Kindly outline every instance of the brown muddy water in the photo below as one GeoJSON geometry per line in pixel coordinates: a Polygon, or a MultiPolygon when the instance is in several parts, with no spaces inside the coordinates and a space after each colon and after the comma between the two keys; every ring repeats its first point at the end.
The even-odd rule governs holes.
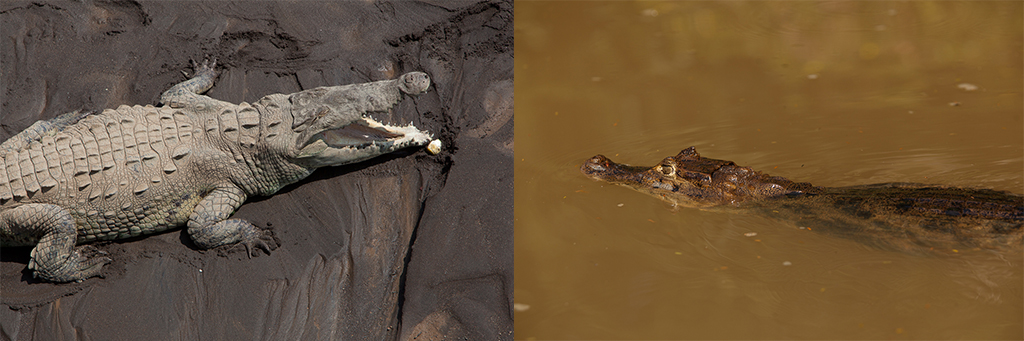
{"type": "Polygon", "coordinates": [[[618,162],[650,166],[692,144],[705,157],[730,160],[768,173],[827,187],[890,182],[913,182],[997,189],[1024,194],[1024,23],[1023,2],[524,2],[515,3],[516,84],[515,223],[515,338],[526,339],[1024,339],[1024,262],[1021,250],[961,250],[921,255],[874,249],[856,241],[810,232],[791,224],[750,214],[670,208],[659,200],[634,191],[589,180],[578,171],[581,163],[598,153],[618,162]]]}

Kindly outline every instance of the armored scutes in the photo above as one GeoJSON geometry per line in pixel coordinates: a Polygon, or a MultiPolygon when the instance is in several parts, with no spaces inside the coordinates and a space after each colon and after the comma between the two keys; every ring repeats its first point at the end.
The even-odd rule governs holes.
{"type": "Polygon", "coordinates": [[[254,103],[231,104],[199,94],[211,88],[216,74],[212,66],[202,65],[193,79],[177,84],[160,97],[165,106],[123,106],[96,114],[73,113],[37,123],[0,144],[0,246],[33,246],[29,267],[36,277],[55,282],[79,281],[99,274],[102,266],[112,260],[79,243],[135,237],[184,226],[197,246],[206,249],[240,242],[251,256],[261,248],[268,253],[277,246],[270,234],[241,219],[228,219],[249,196],[270,196],[284,186],[305,178],[317,168],[357,162],[408,147],[427,145],[432,136],[411,125],[402,127],[380,124],[369,115],[388,111],[406,95],[425,93],[431,82],[425,73],[409,72],[395,79],[361,84],[315,88],[288,95],[271,94],[254,103]]]}
{"type": "Polygon", "coordinates": [[[701,157],[692,146],[673,157],[668,157],[654,167],[636,167],[615,163],[601,155],[593,156],[581,166],[581,171],[590,178],[626,186],[658,197],[674,205],[699,208],[725,207],[744,208],[769,216],[791,221],[814,230],[853,238],[863,242],[885,248],[911,251],[923,248],[950,250],[967,247],[990,248],[1019,248],[1024,245],[1024,197],[1003,191],[898,183],[832,188],[815,186],[761,173],[732,162],[701,157]]]}

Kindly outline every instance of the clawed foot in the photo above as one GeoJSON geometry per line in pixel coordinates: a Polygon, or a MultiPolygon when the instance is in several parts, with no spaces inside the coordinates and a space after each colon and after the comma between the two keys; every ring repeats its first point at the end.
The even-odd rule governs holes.
{"type": "Polygon", "coordinates": [[[161,95],[160,102],[165,105],[176,108],[181,108],[196,101],[201,100],[197,95],[205,92],[213,86],[217,73],[214,69],[216,61],[204,61],[202,65],[197,65],[193,59],[191,62],[195,71],[194,76],[173,86],[161,95]]]}
{"type": "MultiPolygon", "coordinates": [[[[31,258],[28,268],[34,270],[32,277],[54,282],[70,282],[72,281],[81,282],[85,279],[96,276],[103,277],[101,271],[103,266],[112,262],[112,258],[106,257],[107,253],[89,245],[76,248],[69,257],[64,260],[61,264],[50,264],[44,265],[37,263],[35,257],[31,258]]],[[[33,250],[33,255],[36,251],[37,250],[33,250]]]]}
{"type": "Polygon", "coordinates": [[[215,75],[216,58],[211,59],[213,60],[208,59],[204,59],[203,63],[200,66],[194,59],[190,60],[193,69],[195,73],[193,77],[197,77],[205,73],[214,73],[215,75]]]}
{"type": "Polygon", "coordinates": [[[240,245],[244,248],[249,258],[259,255],[259,249],[269,255],[271,251],[275,250],[279,244],[272,231],[261,229],[242,219],[228,219],[205,228],[190,228],[189,232],[193,240],[199,247],[209,249],[217,248],[219,253],[223,255],[235,249],[240,245]]]}
{"type": "Polygon", "coordinates": [[[268,255],[279,246],[279,242],[271,230],[263,230],[253,226],[254,232],[247,234],[237,245],[243,245],[250,260],[253,256],[259,256],[259,250],[261,250],[268,255]]]}

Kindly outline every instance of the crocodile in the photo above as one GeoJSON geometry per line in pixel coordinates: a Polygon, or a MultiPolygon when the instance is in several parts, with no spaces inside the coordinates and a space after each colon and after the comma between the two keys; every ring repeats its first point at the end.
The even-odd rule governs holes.
{"type": "Polygon", "coordinates": [[[1024,196],[1004,191],[906,183],[888,183],[843,187],[822,187],[767,174],[727,161],[702,157],[692,146],[652,167],[639,167],[616,163],[602,155],[596,155],[583,163],[581,170],[588,178],[625,186],[660,198],[674,207],[686,207],[710,210],[731,210],[740,209],[794,223],[800,227],[849,238],[884,249],[914,252],[921,250],[955,252],[959,249],[1020,249],[1024,242],[1024,196]]]}
{"type": "Polygon", "coordinates": [[[372,117],[387,112],[406,96],[427,92],[431,79],[423,72],[408,72],[392,80],[314,88],[290,94],[270,94],[253,103],[230,104],[201,94],[212,88],[217,74],[214,62],[195,65],[195,76],[172,87],[160,95],[161,106],[122,106],[97,113],[74,112],[38,122],[0,144],[0,246],[32,246],[28,267],[34,278],[54,282],[72,282],[100,275],[103,266],[113,261],[95,247],[84,243],[130,238],[185,227],[193,243],[201,249],[243,246],[249,257],[276,249],[277,243],[271,233],[244,220],[229,218],[249,197],[272,195],[283,187],[307,177],[317,168],[358,162],[402,149],[429,144],[433,136],[412,125],[387,125],[372,117]]]}

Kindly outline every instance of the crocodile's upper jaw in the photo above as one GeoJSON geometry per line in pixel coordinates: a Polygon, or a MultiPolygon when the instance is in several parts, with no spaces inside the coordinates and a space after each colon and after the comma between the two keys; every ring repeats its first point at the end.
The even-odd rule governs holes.
{"type": "Polygon", "coordinates": [[[356,85],[323,87],[303,91],[289,95],[287,101],[292,121],[291,126],[292,131],[285,138],[289,152],[295,162],[307,168],[316,168],[357,162],[412,146],[422,146],[428,144],[432,138],[430,134],[411,125],[400,126],[381,123],[373,117],[383,117],[406,95],[417,95],[427,91],[430,85],[430,78],[423,72],[409,72],[392,81],[382,81],[356,85]]]}

